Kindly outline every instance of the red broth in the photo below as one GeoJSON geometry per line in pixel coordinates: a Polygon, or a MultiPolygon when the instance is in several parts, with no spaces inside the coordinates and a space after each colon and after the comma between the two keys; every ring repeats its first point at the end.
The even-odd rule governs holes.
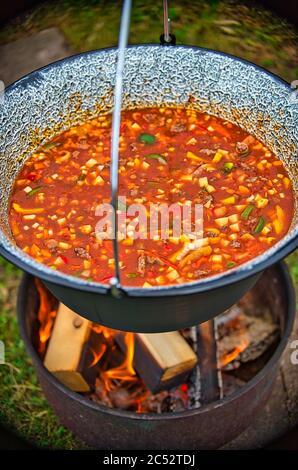
{"type": "MultiPolygon", "coordinates": [[[[227,121],[189,109],[175,108],[148,108],[124,111],[122,115],[119,172],[119,195],[127,197],[127,205],[137,202],[148,208],[150,203],[202,204],[204,224],[203,241],[200,247],[188,236],[174,237],[170,230],[167,239],[133,239],[130,233],[120,242],[121,280],[124,285],[147,287],[193,281],[234,268],[264,252],[287,233],[293,214],[294,197],[291,183],[283,164],[268,148],[241,129],[227,121]]],[[[109,164],[110,160],[111,115],[102,115],[90,121],[69,129],[41,148],[26,161],[15,182],[11,197],[9,217],[13,237],[20,248],[40,262],[68,274],[107,284],[114,272],[112,241],[97,237],[95,229],[98,218],[94,211],[98,204],[110,202],[109,164]]]]}

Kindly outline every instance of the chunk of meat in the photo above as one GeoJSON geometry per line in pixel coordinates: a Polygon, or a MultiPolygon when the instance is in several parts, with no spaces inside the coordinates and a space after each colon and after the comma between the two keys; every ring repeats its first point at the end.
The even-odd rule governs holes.
{"type": "Polygon", "coordinates": [[[137,151],[137,147],[138,148],[136,143],[133,142],[129,144],[129,149],[133,152],[137,151]]]}
{"type": "Polygon", "coordinates": [[[235,240],[233,240],[230,244],[231,247],[234,248],[239,248],[241,247],[241,243],[239,241],[235,240]]]}
{"type": "Polygon", "coordinates": [[[153,113],[147,113],[143,115],[143,118],[146,122],[151,123],[155,122],[157,119],[157,115],[153,113]]]}
{"type": "Polygon", "coordinates": [[[215,154],[215,150],[210,149],[206,148],[202,148],[204,149],[200,149],[198,153],[202,153],[207,155],[210,156],[215,154]]]}
{"type": "Polygon", "coordinates": [[[48,239],[50,240],[46,240],[45,243],[46,247],[48,248],[50,252],[54,253],[57,252],[58,244],[58,242],[54,239],[48,239]]]}
{"type": "Polygon", "coordinates": [[[143,277],[145,275],[146,267],[146,256],[145,254],[141,254],[138,258],[137,265],[137,270],[139,274],[143,277]]]}
{"type": "Polygon", "coordinates": [[[238,155],[243,156],[247,156],[250,152],[250,146],[254,144],[256,141],[254,137],[252,136],[247,136],[245,139],[236,143],[236,151],[238,155]]]}
{"type": "Polygon", "coordinates": [[[173,133],[180,133],[186,131],[186,125],[182,122],[176,122],[171,126],[170,131],[173,133]]]}
{"type": "Polygon", "coordinates": [[[81,247],[78,247],[74,248],[74,251],[77,256],[81,258],[88,259],[90,259],[91,258],[89,253],[87,252],[85,248],[81,247]]]}

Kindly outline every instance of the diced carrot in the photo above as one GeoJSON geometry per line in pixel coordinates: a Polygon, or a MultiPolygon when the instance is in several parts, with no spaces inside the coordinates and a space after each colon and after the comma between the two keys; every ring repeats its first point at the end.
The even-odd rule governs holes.
{"type": "Polygon", "coordinates": [[[290,181],[289,178],[285,177],[284,176],[283,181],[284,185],[286,189],[288,189],[290,185],[290,181]]]}
{"type": "Polygon", "coordinates": [[[242,185],[239,185],[239,189],[238,187],[240,193],[245,195],[249,195],[250,194],[250,190],[246,187],[242,185]]]}

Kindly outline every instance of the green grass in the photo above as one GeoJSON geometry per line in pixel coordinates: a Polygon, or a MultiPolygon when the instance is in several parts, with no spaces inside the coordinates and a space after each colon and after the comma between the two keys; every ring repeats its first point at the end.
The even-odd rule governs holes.
{"type": "Polygon", "coordinates": [[[60,425],[56,417],[47,402],[40,388],[35,371],[27,354],[19,333],[16,316],[16,300],[17,290],[22,272],[0,257],[0,339],[5,343],[5,364],[0,365],[0,419],[1,423],[12,429],[16,430],[19,435],[38,446],[48,448],[69,449],[82,447],[78,440],[66,429],[60,425]]]}
{"type": "MultiPolygon", "coordinates": [[[[263,9],[253,7],[253,2],[249,1],[244,2],[228,0],[219,1],[198,0],[194,2],[190,0],[171,0],[170,5],[170,13],[173,27],[178,43],[198,45],[216,49],[243,57],[265,67],[289,81],[297,79],[298,57],[298,47],[297,31],[284,21],[263,9]]],[[[116,45],[118,33],[121,4],[120,0],[109,1],[97,0],[58,0],[45,3],[29,12],[18,21],[9,24],[0,31],[0,44],[12,41],[49,27],[57,26],[63,33],[74,50],[79,52],[116,45]]],[[[145,0],[134,0],[130,32],[130,43],[157,42],[162,31],[162,1],[152,2],[145,0]]]]}
{"type": "MultiPolygon", "coordinates": [[[[297,33],[287,24],[264,10],[257,9],[247,5],[230,1],[193,1],[171,0],[170,15],[173,21],[173,31],[177,38],[178,43],[198,45],[216,49],[237,55],[257,63],[280,75],[286,80],[291,81],[298,78],[297,33]]],[[[0,258],[0,340],[4,341],[6,349],[6,365],[0,365],[0,420],[30,441],[41,447],[67,449],[82,448],[82,444],[60,425],[42,393],[36,375],[19,334],[16,318],[16,294],[21,272],[0,258]]],[[[62,31],[74,51],[82,52],[87,50],[116,45],[117,41],[119,21],[120,1],[80,0],[61,0],[55,2],[45,3],[0,30],[0,43],[6,43],[23,37],[46,28],[56,26],[62,31]]],[[[130,43],[158,42],[162,29],[162,1],[150,2],[143,0],[135,0],[131,24],[130,43]]],[[[298,252],[287,258],[296,287],[298,287],[298,252]]]]}

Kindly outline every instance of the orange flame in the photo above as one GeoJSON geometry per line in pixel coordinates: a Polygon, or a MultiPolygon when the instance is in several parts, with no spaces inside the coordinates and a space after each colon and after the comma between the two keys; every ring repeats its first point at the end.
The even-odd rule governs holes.
{"type": "Polygon", "coordinates": [[[227,365],[233,361],[238,357],[240,353],[246,349],[249,344],[249,340],[247,338],[243,338],[240,342],[233,350],[228,353],[224,354],[220,359],[220,366],[223,367],[227,365]]]}
{"type": "Polygon", "coordinates": [[[89,366],[88,366],[89,368],[93,367],[100,361],[107,349],[107,345],[106,344],[102,344],[100,350],[97,352],[93,350],[90,346],[90,349],[93,355],[93,359],[89,366]]]}
{"type": "Polygon", "coordinates": [[[134,351],[134,333],[126,333],[124,341],[125,341],[126,351],[125,357],[123,362],[117,367],[106,370],[101,375],[107,389],[110,390],[113,388],[111,381],[117,379],[123,381],[133,381],[137,380],[136,373],[133,367],[134,351]]]}
{"type": "Polygon", "coordinates": [[[42,283],[39,279],[35,278],[35,284],[38,291],[40,300],[40,304],[38,314],[38,319],[40,323],[39,336],[39,353],[42,354],[45,352],[46,344],[51,334],[53,326],[57,311],[54,307],[54,299],[51,295],[45,288],[42,283]]]}

